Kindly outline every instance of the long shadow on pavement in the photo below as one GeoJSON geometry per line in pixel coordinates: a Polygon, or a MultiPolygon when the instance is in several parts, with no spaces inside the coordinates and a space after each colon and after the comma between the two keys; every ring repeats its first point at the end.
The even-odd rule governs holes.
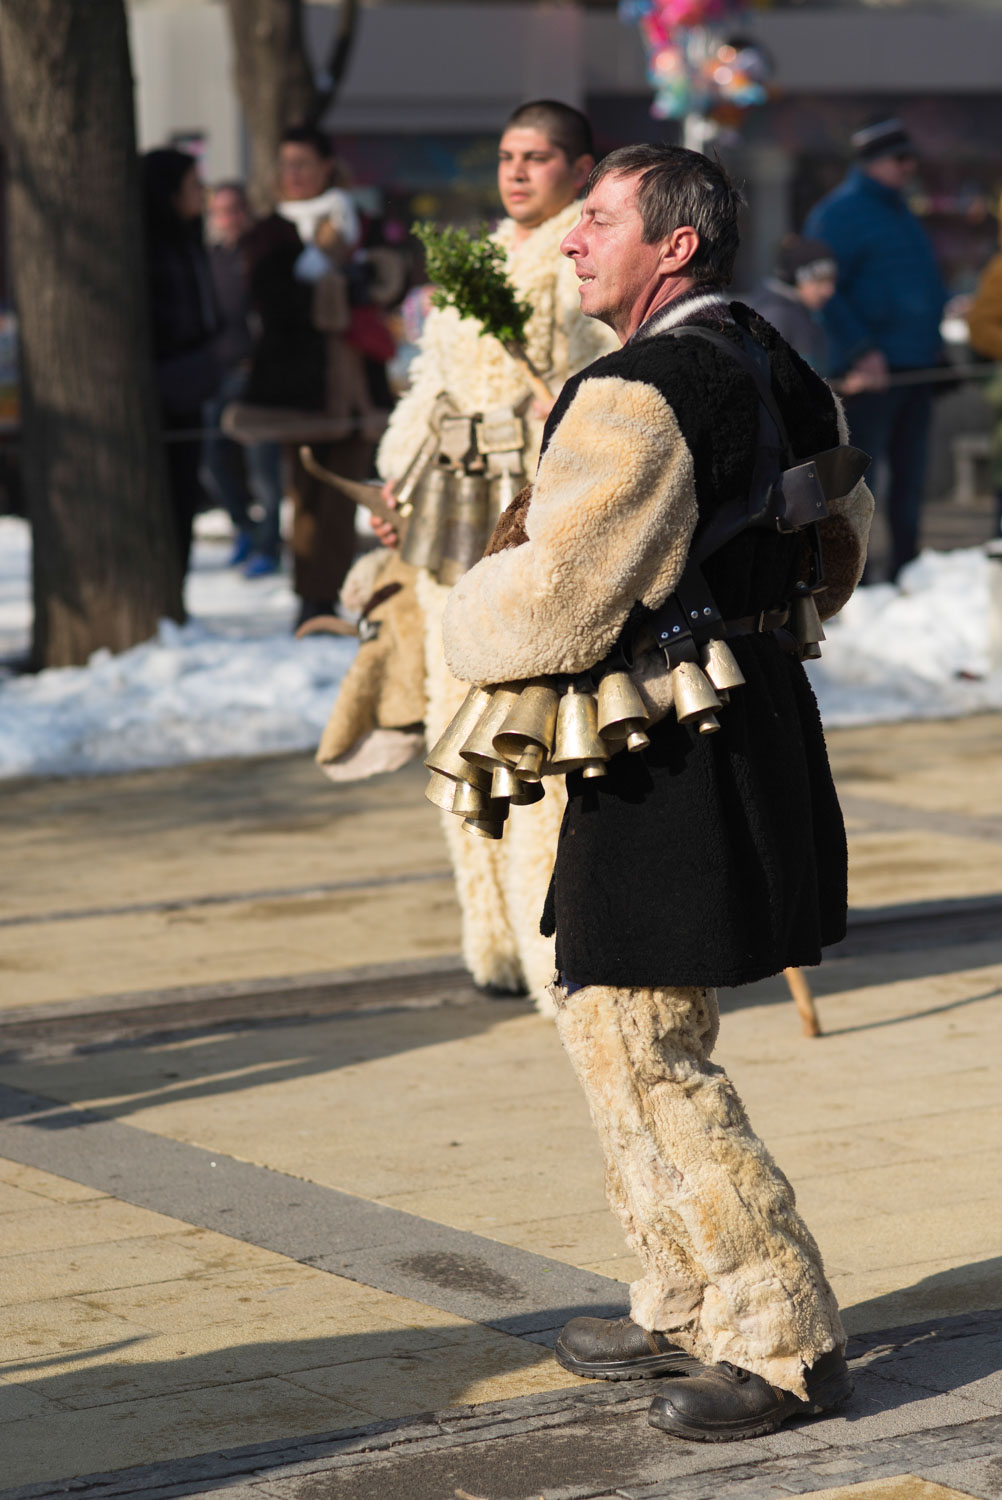
{"type": "MultiPolygon", "coordinates": [[[[532,1014],[529,1002],[497,998],[417,1009],[404,1008],[336,1015],[211,1026],[78,1048],[72,1055],[0,1066],[0,1078],[17,1088],[29,1073],[33,1084],[44,1089],[46,1077],[55,1097],[68,1104],[94,1098],[97,1077],[113,1080],[96,1086],[108,1093],[121,1089],[121,1096],[96,1108],[117,1119],[141,1110],[289,1082],[479,1034],[509,1020],[532,1014]],[[137,1060],[129,1067],[121,1065],[129,1055],[137,1060]],[[246,1059],[235,1066],[237,1054],[246,1059]]],[[[59,1128],[59,1116],[48,1118],[46,1128],[59,1128]]],[[[77,1123],[67,1115],[67,1126],[77,1123]]]]}

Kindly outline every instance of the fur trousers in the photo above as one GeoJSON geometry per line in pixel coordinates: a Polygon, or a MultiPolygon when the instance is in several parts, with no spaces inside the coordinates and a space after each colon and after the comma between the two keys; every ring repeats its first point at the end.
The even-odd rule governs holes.
{"type": "MultiPolygon", "coordinates": [[[[463,830],[459,818],[444,812],[442,816],[461,911],[463,960],[476,982],[510,991],[528,990],[541,1012],[553,1012],[549,989],[555,967],[553,939],[540,936],[539,924],[552,870],[566,796],[562,778],[548,778],[545,797],[536,804],[512,808],[502,841],[483,840],[463,830]]],[[[449,590],[423,571],[418,576],[418,597],[425,618],[426,730],[428,745],[434,744],[464,700],[468,687],[451,676],[445,664],[442,637],[442,617],[449,590]]]]}
{"type": "Polygon", "coordinates": [[[753,1132],[739,1098],[723,1071],[709,1061],[719,1025],[715,991],[691,988],[623,989],[592,985],[570,994],[554,985],[558,1032],[585,1092],[605,1152],[607,1196],[644,1271],[631,1288],[631,1316],[642,1328],[662,1332],[705,1364],[728,1361],[765,1378],[771,1384],[805,1398],[804,1371],[823,1354],[845,1344],[845,1336],[817,1245],[795,1209],[794,1191],[753,1132]]]}

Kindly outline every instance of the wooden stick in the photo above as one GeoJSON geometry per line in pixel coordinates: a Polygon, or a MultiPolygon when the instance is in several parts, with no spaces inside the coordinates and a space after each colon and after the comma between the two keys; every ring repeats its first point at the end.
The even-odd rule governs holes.
{"type": "Polygon", "coordinates": [[[822,1030],[815,1006],[811,990],[800,968],[796,967],[786,967],[783,972],[801,1020],[803,1035],[808,1038],[814,1038],[822,1035],[822,1030]]]}
{"type": "Polygon", "coordinates": [[[307,472],[334,488],[348,499],[367,508],[374,515],[387,522],[400,532],[403,519],[398,511],[388,506],[382,498],[381,487],[378,483],[353,480],[340,476],[319,462],[308,445],[299,446],[299,458],[307,472]]]}
{"type": "Polygon", "coordinates": [[[503,347],[515,361],[521,365],[536,396],[549,407],[554,403],[555,395],[531,360],[523,345],[512,342],[503,341],[503,347]]]}

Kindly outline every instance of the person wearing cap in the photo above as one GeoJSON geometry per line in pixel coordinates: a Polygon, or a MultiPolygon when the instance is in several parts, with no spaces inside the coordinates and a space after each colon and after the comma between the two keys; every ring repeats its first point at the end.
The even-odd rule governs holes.
{"type": "Polygon", "coordinates": [[[782,240],[777,250],[773,274],[763,280],[750,299],[755,310],[768,321],[811,367],[821,373],[826,373],[828,366],[828,340],[820,315],[821,310],[834,293],[837,269],[830,247],[822,241],[788,235],[782,240]]]}
{"type": "Polygon", "coordinates": [[[899,119],[882,119],[856,132],[851,139],[857,160],[843,181],[815,206],[805,221],[804,234],[830,244],[839,270],[836,291],[822,312],[830,349],[830,371],[845,396],[852,441],[887,469],[886,506],[891,535],[890,578],[894,581],[903,566],[917,555],[920,513],[927,466],[932,387],[925,382],[896,384],[893,376],[937,366],[943,356],[939,326],[947,294],[929,236],[903,196],[917,165],[916,147],[899,119]]]}
{"type": "MultiPolygon", "coordinates": [[[[979,355],[1002,365],[1002,202],[998,205],[1000,249],[983,269],[966,315],[971,347],[979,355]]],[[[995,411],[995,426],[992,442],[991,465],[996,497],[996,534],[1002,533],[1002,367],[990,381],[985,392],[986,398],[995,411]]]]}

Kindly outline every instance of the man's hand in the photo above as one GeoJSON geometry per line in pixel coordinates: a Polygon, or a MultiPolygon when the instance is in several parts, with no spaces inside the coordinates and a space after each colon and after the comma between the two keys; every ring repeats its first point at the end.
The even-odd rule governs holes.
{"type": "Polygon", "coordinates": [[[852,395],[867,391],[879,391],[887,388],[889,371],[885,355],[879,350],[871,350],[859,358],[841,380],[840,387],[843,394],[852,395]]]}
{"type": "MultiPolygon", "coordinates": [[[[397,546],[399,539],[396,529],[388,522],[374,515],[370,515],[370,526],[384,547],[393,548],[397,546]]],[[[390,508],[396,509],[398,505],[395,489],[395,480],[387,480],[381,490],[381,497],[390,508]]]]}

